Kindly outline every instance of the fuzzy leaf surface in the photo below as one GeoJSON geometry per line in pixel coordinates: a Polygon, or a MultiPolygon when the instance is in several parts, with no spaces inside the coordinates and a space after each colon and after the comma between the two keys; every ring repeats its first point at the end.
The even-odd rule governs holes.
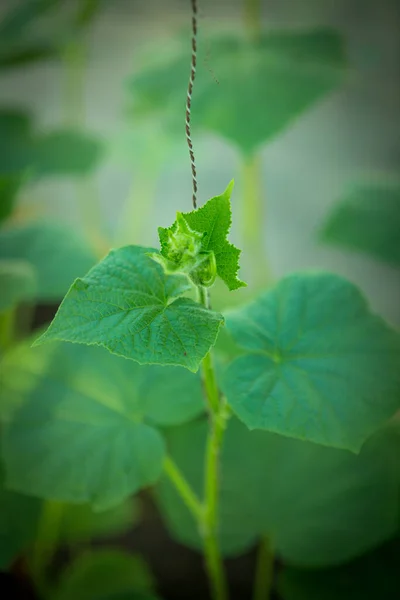
{"type": "Polygon", "coordinates": [[[154,249],[132,246],[127,246],[117,250],[113,250],[82,279],[77,279],[71,287],[47,331],[40,337],[37,343],[52,340],[69,341],[83,344],[103,346],[113,353],[136,361],[141,364],[153,364],[183,366],[194,372],[198,370],[201,361],[215,343],[223,317],[218,313],[208,310],[190,299],[178,297],[191,287],[186,277],[165,275],[161,266],[146,255],[154,249]]]}
{"type": "MultiPolygon", "coordinates": [[[[218,276],[224,281],[231,291],[247,285],[236,276],[239,269],[239,258],[241,251],[228,241],[227,237],[231,226],[231,204],[230,199],[233,187],[233,180],[221,195],[212,198],[203,206],[188,213],[181,213],[191,229],[198,233],[205,234],[202,240],[202,252],[212,251],[215,256],[218,276]]],[[[167,256],[168,232],[177,229],[177,221],[169,228],[159,228],[159,232],[162,254],[167,256]]]]}
{"type": "Polygon", "coordinates": [[[399,241],[400,223],[400,185],[377,184],[358,186],[335,207],[321,231],[321,237],[322,241],[338,246],[365,253],[375,258],[396,266],[400,266],[400,245],[399,241]]]}
{"type": "Polygon", "coordinates": [[[400,336],[378,316],[371,313],[363,296],[356,286],[338,276],[323,274],[297,274],[284,278],[276,287],[245,307],[231,312],[227,318],[227,326],[234,339],[246,352],[231,363],[226,373],[223,386],[229,404],[240,419],[251,429],[264,429],[284,435],[358,452],[367,437],[395,413],[400,405],[400,336]]]}

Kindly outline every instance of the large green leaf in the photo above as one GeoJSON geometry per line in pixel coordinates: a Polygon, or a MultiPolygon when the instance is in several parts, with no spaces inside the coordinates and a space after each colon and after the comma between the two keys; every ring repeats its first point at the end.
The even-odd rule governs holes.
{"type": "Polygon", "coordinates": [[[194,372],[198,370],[201,361],[215,343],[223,317],[218,313],[206,309],[190,299],[177,297],[190,288],[187,278],[182,276],[165,275],[161,266],[146,255],[153,250],[136,246],[127,246],[112,251],[82,279],[77,279],[68,292],[48,330],[38,339],[37,344],[50,340],[68,341],[91,345],[101,345],[117,355],[132,359],[141,364],[153,364],[183,366],[194,372]]]}
{"type": "Polygon", "coordinates": [[[64,572],[59,582],[58,588],[53,593],[54,600],[158,600],[153,591],[153,579],[147,566],[137,555],[130,555],[119,550],[103,549],[91,552],[87,552],[78,557],[64,572]]]}
{"type": "Polygon", "coordinates": [[[400,337],[379,317],[371,313],[364,298],[356,286],[338,276],[323,274],[297,274],[286,277],[276,287],[245,307],[231,312],[227,318],[227,326],[237,344],[247,352],[233,361],[224,378],[224,389],[229,403],[237,415],[251,429],[258,428],[330,446],[358,451],[367,437],[396,412],[400,405],[400,337]]]}
{"type": "MultiPolygon", "coordinates": [[[[223,445],[220,469],[220,539],[224,555],[240,554],[253,543],[258,536],[267,534],[271,537],[278,556],[292,563],[308,566],[330,565],[350,559],[390,537],[396,532],[399,521],[399,504],[400,472],[398,459],[400,448],[400,431],[394,427],[375,434],[365,445],[358,456],[347,451],[324,447],[262,431],[250,431],[234,417],[229,422],[223,445]]],[[[197,493],[201,495],[204,479],[204,454],[207,425],[206,421],[197,421],[183,426],[170,429],[166,435],[169,452],[197,493]]],[[[194,521],[165,475],[157,486],[158,503],[170,532],[180,542],[194,548],[201,548],[201,543],[194,521]]]]}
{"type": "Polygon", "coordinates": [[[7,476],[7,485],[14,490],[55,500],[76,503],[90,502],[97,510],[104,510],[115,505],[141,488],[154,483],[161,473],[164,451],[164,445],[160,434],[145,422],[145,415],[140,396],[135,391],[135,380],[131,370],[133,363],[112,355],[102,348],[79,346],[68,344],[52,344],[32,349],[29,341],[11,350],[3,359],[1,365],[1,380],[0,405],[4,428],[2,443],[7,476]]]}
{"type": "Polygon", "coordinates": [[[322,241],[354,250],[364,252],[376,258],[397,266],[400,266],[400,184],[392,184],[388,182],[371,185],[361,185],[355,188],[336,206],[324,225],[321,234],[322,241]]]}
{"type": "Polygon", "coordinates": [[[398,593],[400,580],[399,575],[398,560],[400,553],[400,539],[397,538],[346,565],[329,569],[309,570],[286,567],[281,570],[278,576],[278,588],[283,600],[377,600],[393,600],[398,593]]]}
{"type": "MultiPolygon", "coordinates": [[[[192,116],[193,125],[216,132],[239,146],[244,153],[252,153],[259,146],[278,134],[297,117],[325,95],[335,89],[342,80],[346,64],[343,40],[337,31],[321,28],[305,31],[275,31],[262,34],[258,42],[231,35],[220,35],[209,41],[200,39],[198,46],[199,52],[192,116]],[[210,46],[212,50],[212,60],[207,60],[219,81],[217,85],[205,64],[210,46]]],[[[162,112],[166,123],[175,134],[181,130],[181,103],[186,94],[188,82],[188,46],[186,37],[184,43],[174,57],[160,60],[158,64],[134,75],[128,83],[137,115],[162,112]]]]}
{"type": "Polygon", "coordinates": [[[37,278],[37,286],[35,292],[26,295],[25,299],[30,300],[35,299],[45,301],[59,300],[67,291],[69,287],[76,277],[84,274],[96,263],[96,256],[85,240],[76,232],[58,223],[44,222],[36,222],[24,225],[11,225],[0,231],[0,260],[10,259],[28,262],[35,271],[37,278]]]}
{"type": "Polygon", "coordinates": [[[12,562],[34,539],[36,534],[37,522],[40,514],[41,506],[41,502],[39,499],[26,496],[4,489],[4,471],[2,466],[0,466],[0,570],[4,570],[8,569],[12,562]]]}
{"type": "Polygon", "coordinates": [[[0,313],[16,306],[19,302],[32,297],[36,290],[36,272],[28,262],[20,260],[12,260],[0,259],[0,313]]]}

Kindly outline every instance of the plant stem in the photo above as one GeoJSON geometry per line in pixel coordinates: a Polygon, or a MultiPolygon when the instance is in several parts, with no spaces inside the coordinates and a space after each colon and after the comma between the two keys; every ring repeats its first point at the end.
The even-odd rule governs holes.
{"type": "Polygon", "coordinates": [[[261,11],[261,7],[262,3],[261,0],[244,0],[244,17],[245,25],[247,30],[253,38],[257,39],[260,35],[262,30],[261,11]]]}
{"type": "Polygon", "coordinates": [[[203,507],[200,501],[176,464],[168,455],[164,460],[164,470],[167,475],[187,507],[197,521],[201,522],[203,519],[203,507]]]}
{"type": "Polygon", "coordinates": [[[257,556],[256,569],[254,583],[254,591],[253,600],[269,600],[272,587],[273,579],[274,556],[271,543],[267,536],[263,536],[260,541],[257,556]]]}
{"type": "Polygon", "coordinates": [[[262,172],[260,155],[255,154],[244,159],[242,169],[242,188],[243,200],[242,227],[243,244],[250,259],[250,263],[252,267],[253,284],[257,285],[261,283],[264,285],[266,280],[270,279],[270,271],[264,246],[264,222],[265,210],[263,198],[261,176],[262,172]]]}
{"type": "MultiPolygon", "coordinates": [[[[228,596],[227,582],[218,541],[218,506],[219,484],[219,457],[228,414],[224,402],[221,403],[215,372],[210,351],[203,360],[202,365],[203,380],[209,409],[210,425],[206,446],[204,492],[204,518],[201,529],[201,533],[203,537],[206,567],[214,600],[226,600],[228,596]]],[[[205,308],[210,309],[208,289],[199,285],[198,290],[199,301],[205,308]]]]}
{"type": "Polygon", "coordinates": [[[63,503],[49,500],[43,502],[42,514],[39,522],[36,540],[34,545],[29,563],[34,583],[40,595],[45,598],[51,598],[51,593],[50,586],[47,580],[46,570],[58,541],[60,523],[63,512],[63,503]]]}

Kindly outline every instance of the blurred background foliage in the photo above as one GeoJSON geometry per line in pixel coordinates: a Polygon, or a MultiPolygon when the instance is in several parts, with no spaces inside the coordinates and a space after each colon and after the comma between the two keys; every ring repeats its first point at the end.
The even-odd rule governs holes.
{"type": "MultiPolygon", "coordinates": [[[[203,431],[200,386],[194,375],[176,369],[166,376],[162,368],[139,369],[98,349],[62,346],[52,350],[15,344],[30,334],[35,309],[51,304],[46,322],[76,276],[84,275],[110,248],[127,243],[157,245],[157,226],[171,223],[177,210],[191,209],[191,177],[184,131],[184,112],[190,57],[190,9],[188,0],[113,0],[6,0],[0,4],[0,289],[1,404],[3,461],[0,488],[0,567],[11,568],[18,556],[27,556],[27,568],[42,596],[69,600],[85,585],[90,599],[155,598],[154,581],[140,558],[117,550],[89,551],[93,539],[123,532],[140,521],[139,500],[114,484],[116,505],[99,515],[88,505],[110,485],[101,469],[112,451],[121,462],[131,447],[100,446],[95,440],[110,439],[114,425],[130,432],[132,413],[142,427],[162,426],[167,443],[195,487],[201,475],[199,460],[203,431]],[[55,548],[62,544],[70,549],[69,567],[50,591],[42,576],[55,548]],[[72,422],[66,427],[62,417],[77,403],[93,433],[91,447],[72,422]],[[68,504],[79,481],[81,505],[68,504]],[[88,552],[72,561],[78,540],[88,552]],[[87,465],[99,478],[84,480],[87,465]],[[79,462],[84,447],[91,460],[79,462]],[[19,489],[48,499],[21,495],[19,489]],[[106,572],[110,586],[100,584],[106,572]]],[[[243,301],[291,271],[302,269],[326,269],[347,277],[363,289],[373,309],[395,326],[400,324],[399,238],[400,10],[398,0],[280,0],[200,0],[199,54],[192,108],[193,135],[199,178],[199,203],[221,192],[234,177],[232,240],[243,249],[243,277],[250,287],[229,296],[218,285],[214,295],[216,308],[243,301]]],[[[278,559],[289,565],[280,570],[276,585],[284,600],[357,597],[390,598],[396,581],[392,569],[395,541],[377,550],[378,545],[396,536],[399,523],[399,439],[397,422],[377,435],[359,456],[265,434],[251,434],[234,419],[229,431],[224,458],[227,474],[222,492],[222,539],[227,556],[251,550],[262,533],[274,534],[278,559]]],[[[169,486],[161,479],[154,497],[172,538],[196,549],[199,540],[169,486]]],[[[219,344],[221,364],[236,351],[222,336],[219,344]]],[[[160,585],[164,598],[184,598],[185,588],[171,596],[165,583],[160,585]]]]}

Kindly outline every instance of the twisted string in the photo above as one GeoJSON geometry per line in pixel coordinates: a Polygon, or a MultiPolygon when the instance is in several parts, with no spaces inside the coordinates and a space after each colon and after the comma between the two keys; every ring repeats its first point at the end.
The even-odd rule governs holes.
{"type": "Polygon", "coordinates": [[[192,198],[193,208],[197,209],[197,177],[195,159],[193,150],[193,146],[191,138],[191,123],[190,118],[193,87],[196,73],[197,53],[197,16],[198,12],[197,5],[197,0],[191,0],[192,12],[192,45],[191,66],[186,103],[186,136],[189,152],[191,164],[193,193],[192,198]]]}

